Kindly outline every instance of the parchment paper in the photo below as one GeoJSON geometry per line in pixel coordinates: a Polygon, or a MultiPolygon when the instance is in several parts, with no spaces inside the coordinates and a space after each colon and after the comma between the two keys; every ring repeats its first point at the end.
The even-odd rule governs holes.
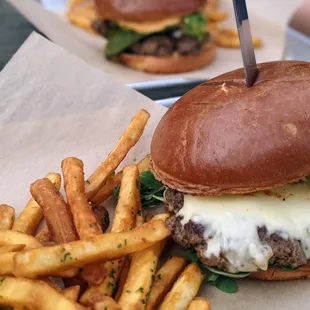
{"type": "MultiPolygon", "coordinates": [[[[177,77],[192,78],[210,78],[222,73],[238,68],[242,66],[241,54],[239,49],[229,49],[219,48],[216,60],[208,66],[200,70],[192,72],[175,75],[160,75],[150,74],[133,70],[106,60],[103,55],[103,50],[106,43],[105,39],[100,37],[86,32],[67,23],[65,19],[44,10],[42,6],[34,0],[7,0],[12,4],[31,22],[43,33],[53,41],[91,64],[110,74],[114,75],[117,79],[125,83],[177,77]]],[[[281,59],[283,53],[284,41],[284,33],[286,24],[295,7],[302,1],[300,0],[249,0],[247,1],[251,27],[253,35],[259,36],[264,42],[264,47],[256,50],[256,58],[258,62],[262,62],[281,59]]],[[[232,2],[232,0],[221,0],[220,3],[224,11],[228,12],[230,17],[226,24],[235,28],[235,23],[232,2]]]]}
{"type": "MultiPolygon", "coordinates": [[[[29,188],[30,183],[52,171],[60,172],[60,161],[67,156],[75,156],[84,160],[86,176],[104,159],[134,114],[141,108],[147,109],[153,115],[141,140],[128,156],[127,162],[132,162],[135,158],[139,159],[148,153],[153,130],[166,109],[134,91],[114,81],[111,77],[92,67],[36,34],[33,34],[0,74],[0,165],[1,169],[0,188],[0,202],[13,205],[19,213],[30,197],[29,188]]],[[[226,294],[210,286],[204,286],[199,294],[211,299],[212,310],[249,310],[275,309],[284,310],[302,310],[309,309],[310,299],[310,281],[299,281],[276,283],[269,283],[251,280],[238,281],[240,291],[235,294],[226,294]]]]}

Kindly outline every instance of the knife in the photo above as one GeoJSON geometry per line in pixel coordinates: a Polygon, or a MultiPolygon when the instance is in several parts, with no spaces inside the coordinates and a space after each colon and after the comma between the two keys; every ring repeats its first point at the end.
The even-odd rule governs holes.
{"type": "Polygon", "coordinates": [[[253,86],[257,78],[259,71],[256,62],[255,56],[250,27],[246,3],[246,0],[233,0],[235,14],[239,37],[244,68],[246,80],[246,86],[249,87],[253,86]]]}

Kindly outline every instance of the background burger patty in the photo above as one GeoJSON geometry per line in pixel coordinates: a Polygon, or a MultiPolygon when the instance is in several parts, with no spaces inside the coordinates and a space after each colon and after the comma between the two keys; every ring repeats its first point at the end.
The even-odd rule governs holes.
{"type": "MultiPolygon", "coordinates": [[[[191,221],[184,225],[181,224],[182,217],[177,215],[178,211],[183,207],[184,201],[183,194],[174,190],[167,189],[165,193],[165,203],[170,211],[173,215],[167,220],[167,225],[172,234],[173,239],[184,247],[194,249],[201,260],[201,261],[210,266],[215,266],[221,269],[225,270],[226,261],[225,258],[225,253],[221,253],[220,257],[211,257],[211,259],[207,259],[203,256],[207,248],[207,241],[203,238],[204,228],[201,224],[195,223],[191,221]]],[[[273,256],[268,263],[273,264],[277,264],[281,266],[297,267],[307,263],[307,259],[300,243],[300,241],[292,239],[284,239],[276,234],[269,235],[267,229],[264,227],[258,227],[257,229],[260,240],[267,243],[272,248],[273,256]]]]}
{"type": "MultiPolygon", "coordinates": [[[[204,39],[200,40],[183,34],[179,31],[170,30],[160,33],[152,34],[146,37],[135,43],[128,49],[125,52],[141,55],[164,56],[169,56],[176,52],[181,55],[185,55],[199,53],[202,47],[208,39],[208,35],[206,35],[204,39]]],[[[108,21],[96,20],[92,24],[92,28],[97,32],[103,36],[107,38],[109,29],[111,27],[112,23],[108,21]]]]}

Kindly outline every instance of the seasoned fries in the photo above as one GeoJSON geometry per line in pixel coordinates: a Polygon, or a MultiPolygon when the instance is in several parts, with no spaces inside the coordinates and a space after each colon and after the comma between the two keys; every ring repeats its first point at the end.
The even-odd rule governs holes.
{"type": "Polygon", "coordinates": [[[216,22],[216,23],[225,21],[228,17],[228,14],[225,12],[220,11],[211,9],[206,7],[204,10],[204,14],[209,22],[216,22]]]}
{"type": "Polygon", "coordinates": [[[73,223],[72,216],[70,210],[65,202],[58,189],[51,183],[49,179],[45,178],[37,181],[30,185],[30,190],[33,197],[43,211],[46,222],[50,236],[51,240],[60,243],[73,241],[78,240],[78,237],[73,223]]]}
{"type": "Polygon", "coordinates": [[[71,300],[77,302],[79,297],[80,290],[80,286],[76,285],[77,286],[73,286],[66,288],[62,291],[62,295],[71,300]]]}
{"type": "Polygon", "coordinates": [[[12,229],[10,228],[12,228],[15,217],[15,210],[13,207],[3,204],[1,204],[0,207],[0,230],[12,229]]]}
{"type": "MultiPolygon", "coordinates": [[[[51,173],[31,184],[30,189],[32,197],[14,223],[15,211],[11,206],[0,205],[0,310],[4,304],[15,310],[64,310],[168,310],[193,310],[197,309],[210,310],[210,303],[204,298],[195,298],[204,277],[197,264],[191,264],[186,267],[186,259],[179,257],[172,257],[157,271],[157,265],[170,233],[164,223],[170,215],[166,213],[155,215],[149,214],[149,221],[145,222],[140,195],[153,186],[143,180],[143,188],[140,188],[140,172],[150,171],[150,155],[145,156],[139,163],[127,166],[114,176],[114,172],[132,147],[137,143],[143,132],[150,115],[144,110],[140,110],[123,133],[110,154],[85,182],[84,177],[84,164],[79,158],[69,157],[63,160],[61,164],[67,203],[60,193],[61,177],[58,173],[51,173]],[[102,234],[110,225],[109,211],[101,203],[111,196],[115,187],[119,187],[117,204],[114,210],[114,216],[109,233],[102,234]],[[40,232],[34,237],[35,232],[44,218],[46,224],[40,232]],[[65,288],[57,284],[58,278],[63,281],[65,288]]],[[[93,7],[91,3],[85,5],[85,0],[71,0],[71,10],[77,11],[76,5],[84,5],[83,9],[92,11],[93,7]]],[[[154,178],[149,177],[149,183],[155,182],[154,178]]]]}
{"type": "Polygon", "coordinates": [[[100,301],[94,303],[93,309],[96,310],[123,310],[111,297],[105,296],[107,297],[102,297],[100,301]]]}
{"type": "Polygon", "coordinates": [[[60,310],[81,310],[85,308],[78,304],[64,297],[63,295],[43,281],[9,277],[4,277],[0,279],[1,286],[0,284],[0,305],[9,305],[17,307],[27,305],[28,308],[32,309],[51,310],[49,309],[60,310]]]}
{"type": "Polygon", "coordinates": [[[199,267],[196,263],[194,263],[187,266],[173,286],[170,292],[166,296],[163,302],[159,308],[161,310],[168,310],[172,309],[185,310],[187,309],[190,303],[197,294],[204,278],[204,276],[201,271],[199,267]]]}
{"type": "MultiPolygon", "coordinates": [[[[150,292],[146,308],[146,310],[155,310],[160,304],[163,300],[166,295],[172,287],[175,281],[180,274],[186,266],[186,259],[182,257],[170,257],[168,261],[159,269],[155,276],[150,292]]],[[[196,308],[199,309],[201,308],[196,308]]]]}
{"type": "Polygon", "coordinates": [[[140,110],[134,117],[129,125],[118,141],[111,153],[108,156],[102,163],[93,173],[87,180],[85,185],[86,195],[89,200],[96,194],[105,183],[125,157],[132,147],[137,143],[141,136],[143,132],[148,120],[150,116],[148,112],[144,110],[140,110]]]}
{"type": "MultiPolygon", "coordinates": [[[[139,182],[139,172],[137,166],[134,165],[125,167],[122,177],[119,199],[115,211],[115,213],[111,230],[112,233],[127,231],[134,227],[137,213],[137,210],[140,209],[141,201],[140,203],[139,182]]],[[[85,305],[90,305],[101,296],[112,296],[118,281],[119,275],[123,267],[125,258],[122,259],[104,263],[107,276],[105,280],[98,286],[90,286],[82,296],[80,302],[85,305]]],[[[127,246],[127,240],[124,240],[124,246],[127,246]]]]}
{"type": "MultiPolygon", "coordinates": [[[[106,183],[91,200],[91,202],[95,205],[99,205],[102,203],[112,195],[113,191],[114,188],[120,186],[122,178],[123,171],[119,171],[115,176],[111,176],[107,181],[106,183]]],[[[142,159],[137,165],[138,168],[140,173],[144,171],[149,171],[150,169],[150,155],[148,155],[142,159]]]]}
{"type": "Polygon", "coordinates": [[[190,304],[187,310],[198,310],[196,309],[203,310],[211,310],[211,306],[209,301],[207,299],[200,297],[196,297],[190,304]]]}
{"type": "Polygon", "coordinates": [[[102,234],[101,228],[98,224],[94,214],[84,194],[85,190],[84,181],[83,162],[76,158],[70,157],[62,160],[62,168],[64,179],[64,184],[68,203],[70,207],[71,211],[73,215],[74,223],[80,238],[84,239],[88,237],[102,234]]]}
{"type": "MultiPolygon", "coordinates": [[[[41,208],[33,198],[31,198],[24,209],[15,221],[12,229],[18,231],[28,234],[33,235],[35,231],[38,227],[43,217],[43,211],[41,208]]],[[[44,177],[50,180],[58,190],[60,189],[61,183],[61,178],[60,174],[54,173],[49,173],[44,177]]]]}
{"type": "Polygon", "coordinates": [[[78,241],[63,244],[50,247],[40,248],[24,252],[16,253],[14,260],[14,272],[15,276],[20,276],[32,278],[41,275],[49,274],[53,272],[65,270],[72,267],[80,267],[93,262],[105,260],[113,260],[143,250],[168,237],[171,234],[162,221],[156,220],[145,224],[141,227],[132,230],[128,232],[113,233],[105,234],[78,241]],[[48,261],[45,257],[49,257],[48,261]]]}

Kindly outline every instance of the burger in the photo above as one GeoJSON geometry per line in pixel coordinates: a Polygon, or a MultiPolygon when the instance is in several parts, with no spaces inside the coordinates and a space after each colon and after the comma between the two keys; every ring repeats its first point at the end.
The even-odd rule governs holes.
{"type": "Polygon", "coordinates": [[[105,50],[105,56],[110,59],[115,60],[135,69],[155,73],[177,73],[195,70],[208,64],[216,57],[216,46],[211,40],[207,30],[207,21],[202,11],[206,4],[206,0],[188,0],[184,1],[176,0],[96,0],[96,9],[99,19],[93,22],[93,29],[108,40],[105,50]]]}
{"type": "Polygon", "coordinates": [[[172,216],[167,221],[167,225],[175,241],[184,247],[193,250],[205,266],[232,274],[249,273],[250,277],[267,280],[282,280],[306,277],[310,274],[310,187],[307,183],[307,177],[310,173],[310,63],[293,61],[263,63],[259,65],[259,75],[254,87],[246,88],[243,68],[216,77],[188,92],[167,111],[155,130],[151,145],[152,169],[155,177],[167,186],[163,199],[172,216]]]}

